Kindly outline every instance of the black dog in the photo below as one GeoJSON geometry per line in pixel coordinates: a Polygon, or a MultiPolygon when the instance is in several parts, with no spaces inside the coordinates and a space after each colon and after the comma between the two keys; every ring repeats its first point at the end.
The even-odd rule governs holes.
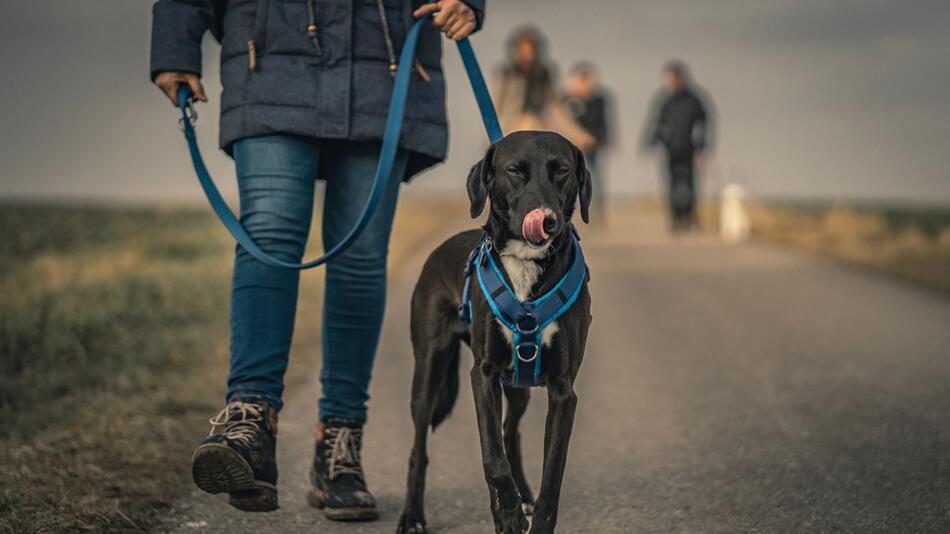
{"type": "MultiPolygon", "coordinates": [[[[572,305],[543,331],[540,383],[548,388],[549,397],[542,481],[537,502],[533,501],[522,465],[518,424],[528,405],[529,390],[501,384],[503,378],[513,367],[512,333],[497,321],[476,279],[471,282],[471,325],[459,319],[459,309],[464,282],[463,270],[470,253],[483,242],[481,230],[459,233],[439,246],[426,262],[412,297],[411,334],[415,357],[411,407],[416,436],[410,459],[407,499],[398,530],[400,534],[425,533],[424,490],[427,461],[426,447],[429,425],[434,429],[450,414],[459,388],[459,349],[461,341],[470,345],[475,359],[471,374],[484,467],[496,532],[510,534],[524,532],[529,525],[525,514],[534,512],[530,533],[554,532],[560,491],[577,400],[572,386],[583,357],[591,317],[586,272],[572,305]],[[507,397],[507,410],[502,424],[501,391],[507,397]]],[[[591,180],[582,151],[563,137],[553,132],[519,132],[510,134],[489,148],[483,160],[473,166],[467,181],[473,219],[480,215],[490,197],[490,213],[484,229],[509,287],[521,302],[551,292],[572,265],[573,233],[571,218],[578,200],[582,219],[587,223],[592,191],[591,180]]]]}

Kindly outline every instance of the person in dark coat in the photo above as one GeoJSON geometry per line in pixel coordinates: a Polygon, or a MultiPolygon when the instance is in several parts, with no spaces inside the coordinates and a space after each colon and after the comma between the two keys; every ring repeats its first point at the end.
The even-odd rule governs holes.
{"type": "Polygon", "coordinates": [[[696,201],[695,164],[711,146],[710,120],[705,99],[699,89],[691,82],[686,65],[678,61],[671,61],[663,69],[665,90],[655,99],[653,117],[647,128],[646,143],[652,145],[661,144],[666,151],[668,164],[668,195],[673,231],[688,229],[696,225],[695,205],[696,201]]]}
{"type": "MultiPolygon", "coordinates": [[[[300,262],[309,235],[316,179],[326,181],[322,231],[326,249],[340,241],[357,219],[372,184],[392,90],[397,59],[410,26],[418,16],[439,11],[421,32],[394,174],[404,181],[446,157],[447,129],[440,31],[457,41],[477,30],[484,20],[485,0],[362,0],[358,2],[319,0],[157,0],[154,5],[150,71],[152,80],[174,104],[177,86],[188,83],[199,102],[208,100],[201,83],[203,35],[209,30],[221,45],[220,69],[222,85],[219,146],[236,161],[242,222],[258,245],[271,255],[289,262],[300,262]]],[[[212,493],[229,493],[232,507],[263,512],[277,508],[275,448],[277,421],[294,324],[299,272],[261,263],[238,246],[233,271],[231,309],[231,360],[226,407],[212,420],[212,433],[193,454],[193,477],[199,488],[212,493]]],[[[327,265],[322,333],[322,387],[309,501],[332,520],[374,519],[377,515],[375,501],[367,488],[359,455],[372,365],[379,338],[385,302],[387,250],[400,180],[390,180],[379,206],[356,243],[327,265]]]]}
{"type": "Polygon", "coordinates": [[[588,62],[580,62],[572,68],[565,86],[563,97],[564,104],[576,123],[592,137],[594,142],[584,151],[587,163],[594,181],[594,203],[599,217],[603,219],[606,213],[604,180],[601,165],[601,156],[610,143],[610,97],[606,89],[599,83],[594,65],[588,62]]]}

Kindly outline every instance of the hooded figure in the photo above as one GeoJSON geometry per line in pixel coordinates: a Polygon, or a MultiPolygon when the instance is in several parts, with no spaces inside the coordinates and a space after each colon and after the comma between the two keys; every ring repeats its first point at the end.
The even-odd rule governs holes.
{"type": "Polygon", "coordinates": [[[667,186],[673,231],[687,229],[695,224],[696,185],[694,168],[696,157],[711,146],[710,121],[706,106],[699,90],[691,83],[686,65],[681,62],[673,60],[663,68],[665,88],[655,100],[651,121],[647,125],[645,143],[649,145],[662,145],[667,154],[668,172],[667,186]]]}
{"type": "Polygon", "coordinates": [[[508,41],[508,60],[499,70],[492,96],[495,103],[502,129],[506,133],[525,130],[546,130],[557,131],[586,151],[596,144],[595,138],[576,122],[562,103],[559,94],[555,89],[554,75],[546,57],[546,41],[541,31],[529,25],[515,30],[508,41]]]}

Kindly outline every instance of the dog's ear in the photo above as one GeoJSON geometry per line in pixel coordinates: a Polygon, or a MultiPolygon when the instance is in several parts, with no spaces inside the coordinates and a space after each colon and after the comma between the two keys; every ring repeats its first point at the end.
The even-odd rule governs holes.
{"type": "Polygon", "coordinates": [[[472,218],[478,217],[484,209],[488,194],[488,188],[491,178],[493,163],[494,146],[490,146],[483,159],[471,167],[467,182],[467,188],[470,201],[470,213],[472,218]]]}
{"type": "Polygon", "coordinates": [[[584,223],[589,223],[589,210],[592,198],[592,180],[591,173],[587,165],[585,156],[579,148],[574,147],[576,161],[575,175],[578,181],[578,200],[580,205],[581,217],[584,223]]]}

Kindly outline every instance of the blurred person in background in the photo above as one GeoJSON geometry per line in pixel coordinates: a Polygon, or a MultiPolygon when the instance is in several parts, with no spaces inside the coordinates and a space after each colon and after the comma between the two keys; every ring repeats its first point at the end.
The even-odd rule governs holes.
{"type": "MultiPolygon", "coordinates": [[[[386,293],[387,250],[400,182],[445,159],[447,140],[446,110],[439,30],[458,41],[480,28],[486,0],[323,2],[228,2],[212,0],[159,0],[154,4],[150,78],[175,105],[177,86],[187,84],[198,101],[208,101],[200,80],[202,70],[201,41],[209,29],[222,45],[220,146],[235,159],[242,222],[261,249],[287,262],[300,262],[307,242],[313,210],[315,179],[327,181],[322,230],[326,249],[341,240],[357,220],[373,183],[396,69],[396,54],[415,17],[439,11],[421,33],[402,137],[389,184],[373,216],[354,245],[325,266],[320,412],[308,500],[332,520],[375,519],[376,504],[366,485],[360,453],[371,372],[382,325],[386,293]]],[[[230,505],[251,512],[277,509],[276,433],[297,304],[299,271],[265,265],[237,246],[232,281],[231,312],[231,361],[226,406],[211,422],[211,432],[192,457],[195,484],[207,492],[230,494],[230,505]]]]}
{"type": "Polygon", "coordinates": [[[559,132],[586,152],[592,149],[596,144],[595,138],[576,123],[564,106],[555,87],[555,75],[546,55],[546,40],[540,30],[530,25],[514,30],[508,42],[508,57],[505,64],[499,69],[493,95],[502,129],[506,133],[523,130],[550,130],[559,132]]]}
{"type": "Polygon", "coordinates": [[[564,89],[563,102],[575,122],[593,138],[594,144],[584,152],[594,183],[594,196],[593,201],[595,208],[591,213],[597,213],[600,220],[604,220],[606,214],[604,181],[601,158],[610,141],[610,112],[611,100],[607,91],[600,83],[594,65],[585,61],[575,65],[571,70],[564,89]]]}
{"type": "Polygon", "coordinates": [[[663,67],[663,88],[654,101],[651,114],[645,133],[644,144],[650,146],[659,144],[664,148],[667,156],[667,188],[671,218],[671,227],[674,232],[691,229],[696,226],[696,165],[702,167],[706,152],[712,145],[711,122],[707,100],[700,89],[690,79],[687,66],[682,61],[672,60],[663,67]]]}

